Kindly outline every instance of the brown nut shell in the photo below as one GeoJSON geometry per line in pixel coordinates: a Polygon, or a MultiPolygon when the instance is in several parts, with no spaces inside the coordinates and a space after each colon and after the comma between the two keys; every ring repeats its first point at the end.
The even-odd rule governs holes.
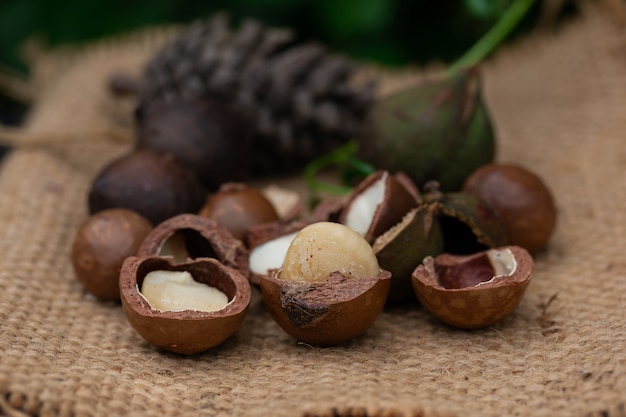
{"type": "Polygon", "coordinates": [[[426,256],[435,256],[442,253],[444,244],[441,231],[433,205],[420,205],[408,213],[401,221],[376,239],[372,246],[380,267],[391,272],[392,276],[388,304],[407,301],[415,299],[412,288],[411,276],[416,267],[421,263],[426,256]]]}
{"type": "Polygon", "coordinates": [[[118,301],[120,297],[119,288],[119,275],[124,259],[135,254],[142,241],[152,229],[151,223],[141,215],[131,210],[120,208],[101,210],[90,216],[83,223],[77,232],[72,246],[71,259],[75,274],[85,290],[102,300],[118,301]]]}
{"type": "Polygon", "coordinates": [[[225,265],[237,269],[246,276],[249,276],[248,252],[243,243],[239,240],[233,237],[229,230],[214,220],[206,218],[193,214],[180,214],[165,221],[156,226],[144,239],[137,252],[137,256],[143,257],[152,256],[170,256],[172,263],[186,263],[189,259],[202,258],[215,258],[225,265]]]}
{"type": "Polygon", "coordinates": [[[499,163],[494,163],[480,167],[468,177],[463,187],[463,191],[478,196],[497,212],[502,220],[511,244],[517,245],[525,248],[532,253],[536,253],[546,246],[556,227],[557,221],[557,209],[551,191],[540,177],[523,166],[499,163]]]}
{"type": "Polygon", "coordinates": [[[339,217],[348,199],[348,195],[340,197],[324,198],[315,206],[310,216],[311,222],[319,222],[324,221],[340,223],[339,217]]]}
{"type": "Polygon", "coordinates": [[[376,171],[363,180],[352,192],[339,216],[339,222],[348,225],[350,212],[353,208],[354,202],[379,181],[384,181],[384,194],[382,200],[375,208],[371,221],[363,236],[370,244],[379,236],[401,221],[404,216],[412,209],[416,207],[419,203],[418,197],[414,188],[407,189],[406,183],[404,177],[400,180],[386,171],[376,171]]]}
{"type": "Polygon", "coordinates": [[[260,224],[277,221],[279,220],[279,216],[274,206],[270,201],[262,192],[243,183],[234,183],[233,182],[223,184],[216,193],[212,194],[200,210],[198,214],[202,217],[213,219],[228,229],[234,237],[244,242],[247,242],[247,235],[250,227],[260,224]]]}
{"type": "Polygon", "coordinates": [[[389,292],[391,273],[382,269],[380,274],[376,277],[357,278],[347,277],[337,272],[331,273],[325,280],[316,283],[287,281],[277,278],[277,274],[261,277],[261,288],[264,301],[271,315],[283,330],[297,340],[314,345],[325,346],[341,344],[365,332],[373,323],[384,307],[389,292]]]}
{"type": "Polygon", "coordinates": [[[148,342],[165,350],[187,355],[205,351],[222,343],[237,331],[241,324],[250,302],[251,292],[247,278],[238,271],[223,265],[215,259],[201,259],[185,264],[173,265],[164,258],[156,256],[152,257],[129,257],[124,262],[120,276],[120,291],[123,310],[131,326],[148,342]],[[227,295],[229,302],[223,309],[212,312],[204,312],[191,310],[177,311],[160,311],[152,309],[139,290],[146,275],[150,272],[159,270],[172,271],[189,271],[195,280],[216,288],[227,295]]]}
{"type": "Polygon", "coordinates": [[[444,240],[444,252],[459,255],[468,255],[491,248],[501,247],[510,244],[502,221],[496,212],[482,200],[476,196],[459,192],[442,194],[434,203],[438,214],[444,240]]]}
{"type": "Polygon", "coordinates": [[[172,154],[149,149],[140,149],[124,155],[112,161],[102,169],[92,182],[88,195],[89,212],[93,213],[110,208],[126,208],[137,212],[144,216],[154,225],[181,213],[197,212],[202,205],[205,197],[205,190],[189,170],[172,154]]]}
{"type": "Polygon", "coordinates": [[[534,263],[530,254],[523,248],[516,246],[507,246],[488,250],[471,255],[458,255],[442,254],[436,257],[428,257],[413,272],[412,281],[415,294],[422,305],[433,315],[448,324],[459,328],[472,329],[490,326],[502,320],[514,311],[519,304],[534,273],[534,263]],[[494,268],[508,270],[509,274],[496,273],[494,268]]]}

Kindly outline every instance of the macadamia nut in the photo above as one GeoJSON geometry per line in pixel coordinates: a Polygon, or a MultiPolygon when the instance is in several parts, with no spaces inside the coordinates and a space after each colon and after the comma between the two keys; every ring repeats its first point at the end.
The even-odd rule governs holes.
{"type": "Polygon", "coordinates": [[[190,273],[186,271],[166,271],[160,270],[148,273],[145,277],[140,291],[143,296],[149,303],[152,308],[161,311],[178,311],[189,310],[211,312],[220,310],[226,306],[229,301],[227,296],[221,291],[215,288],[199,282],[195,281],[190,273]]]}
{"type": "Polygon", "coordinates": [[[320,282],[334,272],[338,272],[345,276],[358,278],[379,276],[380,270],[378,262],[371,246],[360,234],[346,226],[338,223],[324,222],[318,222],[303,228],[294,238],[286,253],[283,268],[279,274],[280,279],[292,281],[320,282]]]}

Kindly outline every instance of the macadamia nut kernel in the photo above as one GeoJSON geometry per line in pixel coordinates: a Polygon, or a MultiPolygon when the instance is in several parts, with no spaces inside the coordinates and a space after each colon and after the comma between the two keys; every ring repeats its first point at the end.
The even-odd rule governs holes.
{"type": "Polygon", "coordinates": [[[297,232],[284,235],[260,245],[250,252],[249,264],[252,272],[261,275],[268,274],[271,269],[279,269],[283,264],[287,252],[291,243],[296,236],[297,232]]]}
{"type": "Polygon", "coordinates": [[[153,309],[160,311],[180,311],[189,310],[211,312],[221,310],[229,303],[227,295],[218,289],[199,282],[195,281],[190,273],[186,271],[165,271],[159,270],[148,273],[145,278],[141,287],[141,293],[153,309]]]}
{"type": "Polygon", "coordinates": [[[382,176],[369,187],[354,199],[350,208],[346,215],[345,224],[362,235],[365,235],[369,229],[379,205],[383,202],[385,196],[386,184],[388,173],[384,172],[382,176]]]}
{"type": "Polygon", "coordinates": [[[512,252],[509,248],[504,248],[500,250],[496,249],[488,250],[486,254],[490,262],[494,272],[494,277],[504,276],[508,276],[512,275],[515,271],[517,267],[517,262],[512,252]]]}
{"type": "Polygon", "coordinates": [[[357,278],[378,276],[380,270],[378,262],[371,246],[359,233],[342,224],[327,222],[318,222],[303,228],[295,237],[288,248],[279,278],[284,280],[306,282],[319,282],[325,279],[333,272],[338,272],[347,277],[357,278]]]}

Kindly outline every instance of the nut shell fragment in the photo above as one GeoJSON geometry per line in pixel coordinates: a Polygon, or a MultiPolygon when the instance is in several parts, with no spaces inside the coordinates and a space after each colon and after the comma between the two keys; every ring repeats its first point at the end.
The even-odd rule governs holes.
{"type": "Polygon", "coordinates": [[[401,221],[408,211],[416,207],[419,202],[414,188],[407,189],[407,183],[404,178],[400,180],[385,171],[376,171],[363,180],[352,192],[339,216],[339,222],[359,231],[370,244],[379,236],[401,221]]]}
{"type": "Polygon", "coordinates": [[[496,212],[478,197],[465,193],[456,192],[443,194],[432,203],[436,206],[444,240],[444,252],[460,255],[468,255],[491,248],[503,247],[509,244],[504,225],[496,212]]]}
{"type": "Polygon", "coordinates": [[[314,345],[325,346],[341,344],[365,332],[381,312],[388,296],[391,274],[383,269],[377,277],[356,278],[348,277],[334,271],[322,282],[297,282],[282,280],[274,276],[262,277],[261,286],[264,302],[273,318],[285,332],[300,341],[314,345]]]}
{"type": "Polygon", "coordinates": [[[420,205],[405,216],[402,221],[377,238],[373,245],[380,267],[391,272],[392,276],[388,303],[401,302],[411,300],[415,300],[412,288],[411,275],[414,270],[423,260],[427,256],[434,256],[440,254],[443,250],[443,237],[432,206],[426,205],[420,205]]]}
{"type": "Polygon", "coordinates": [[[171,261],[175,263],[186,263],[189,259],[202,258],[215,258],[225,265],[239,270],[247,277],[250,273],[248,263],[248,252],[243,243],[239,240],[233,237],[229,230],[222,226],[214,220],[202,217],[198,215],[185,213],[175,216],[157,225],[144,239],[137,252],[137,256],[143,257],[152,256],[164,256],[166,247],[169,256],[174,255],[171,261]]]}
{"type": "Polygon", "coordinates": [[[120,277],[120,288],[123,310],[131,326],[148,342],[165,350],[187,355],[205,351],[222,343],[237,331],[241,324],[250,302],[251,292],[247,278],[238,271],[223,265],[215,259],[201,259],[185,264],[174,265],[164,258],[156,256],[152,257],[129,257],[124,262],[120,277]],[[171,271],[189,271],[195,280],[216,288],[227,295],[229,302],[223,309],[212,312],[206,312],[190,310],[178,311],[161,311],[153,309],[139,291],[144,278],[149,272],[158,270],[171,271]]]}
{"type": "Polygon", "coordinates": [[[502,320],[514,311],[522,299],[526,289],[534,274],[534,265],[532,257],[525,249],[515,246],[507,246],[470,255],[459,255],[443,254],[436,257],[427,257],[415,270],[412,275],[412,281],[415,294],[422,305],[432,314],[447,324],[461,328],[471,329],[489,326],[502,320]]]}

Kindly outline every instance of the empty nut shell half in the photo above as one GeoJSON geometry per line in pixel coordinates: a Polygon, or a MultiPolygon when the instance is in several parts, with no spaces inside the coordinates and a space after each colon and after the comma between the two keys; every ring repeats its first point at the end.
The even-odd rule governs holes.
{"type": "Polygon", "coordinates": [[[225,266],[215,259],[200,259],[185,264],[173,265],[166,258],[156,257],[129,257],[124,262],[120,277],[120,290],[123,310],[131,326],[148,342],[165,350],[181,354],[193,354],[207,350],[220,344],[234,334],[241,324],[250,302],[251,292],[247,278],[238,271],[225,266]],[[152,271],[188,271],[195,281],[203,283],[224,293],[228,300],[228,304],[220,310],[209,312],[191,310],[175,311],[162,311],[152,308],[147,300],[140,292],[144,278],[152,271]]]}
{"type": "Polygon", "coordinates": [[[152,256],[168,257],[172,263],[177,264],[185,263],[195,258],[215,258],[225,265],[237,269],[247,277],[250,273],[248,263],[248,251],[240,240],[234,238],[228,229],[212,219],[205,218],[198,215],[185,213],[175,216],[159,224],[147,235],[138,249],[137,256],[143,257],[152,256]]]}
{"type": "Polygon", "coordinates": [[[341,344],[365,332],[373,323],[384,307],[389,292],[391,273],[383,270],[377,277],[357,278],[347,277],[338,272],[333,272],[322,282],[297,282],[282,280],[275,276],[265,276],[261,278],[261,288],[265,304],[273,318],[285,332],[300,341],[314,345],[325,346],[341,344]]]}
{"type": "Polygon", "coordinates": [[[460,328],[473,329],[489,326],[502,320],[514,311],[519,304],[534,273],[534,264],[531,255],[523,248],[516,246],[507,246],[488,250],[471,255],[460,255],[442,254],[435,257],[427,257],[415,270],[412,275],[412,281],[415,294],[422,305],[433,315],[448,324],[460,328]]]}

